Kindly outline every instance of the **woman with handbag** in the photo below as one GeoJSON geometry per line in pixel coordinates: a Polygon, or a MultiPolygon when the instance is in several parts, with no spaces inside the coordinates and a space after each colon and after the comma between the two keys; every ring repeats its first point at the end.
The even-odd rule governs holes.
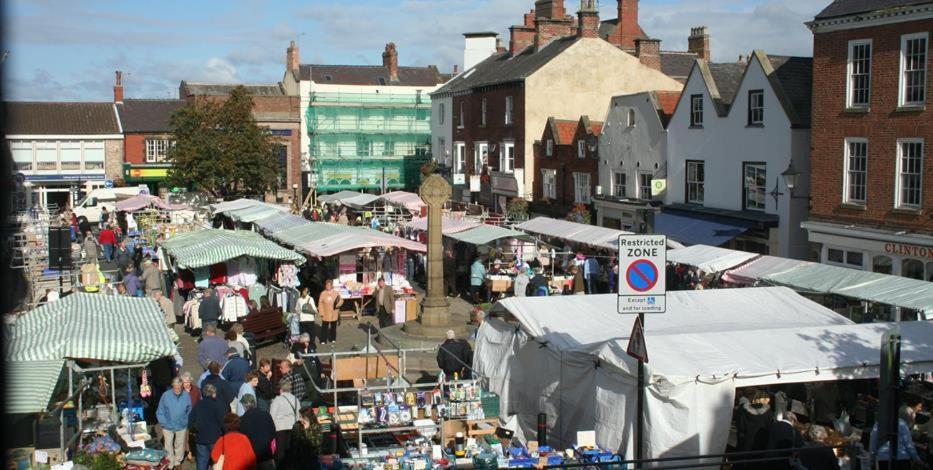
{"type": "Polygon", "coordinates": [[[211,454],[211,458],[214,462],[213,470],[254,470],[256,466],[256,457],[249,439],[245,434],[240,433],[240,420],[237,415],[230,413],[224,417],[224,429],[225,433],[214,445],[211,454]]]}
{"type": "Polygon", "coordinates": [[[336,343],[337,325],[339,317],[339,310],[343,303],[343,300],[339,293],[333,287],[333,281],[329,279],[325,281],[325,289],[321,294],[319,300],[318,307],[322,320],[321,344],[336,343]]]}
{"type": "Polygon", "coordinates": [[[298,419],[300,406],[298,399],[292,393],[292,383],[286,380],[284,380],[276,385],[277,395],[270,405],[270,413],[274,421],[276,433],[276,446],[275,459],[277,468],[282,463],[290,444],[291,431],[295,423],[298,419]]]}
{"type": "Polygon", "coordinates": [[[322,440],[322,430],[311,407],[305,407],[300,410],[299,420],[294,425],[291,431],[290,444],[285,457],[278,468],[287,470],[310,469],[319,469],[319,458],[322,440]]]}

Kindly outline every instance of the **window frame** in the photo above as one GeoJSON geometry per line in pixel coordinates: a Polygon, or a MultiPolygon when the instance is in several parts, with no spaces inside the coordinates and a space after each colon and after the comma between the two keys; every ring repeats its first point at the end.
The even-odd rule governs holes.
{"type": "Polygon", "coordinates": [[[637,178],[638,199],[641,200],[647,201],[652,199],[651,190],[652,185],[651,181],[653,177],[653,173],[649,172],[639,172],[637,178]],[[644,183],[644,179],[646,176],[648,177],[647,182],[647,187],[644,183]]]}
{"type": "Polygon", "coordinates": [[[514,124],[514,101],[513,96],[505,96],[505,107],[504,124],[508,126],[514,124]]]}
{"type": "Polygon", "coordinates": [[[556,169],[541,169],[542,175],[542,197],[548,199],[556,199],[556,169]]]}
{"type": "Polygon", "coordinates": [[[465,174],[465,168],[467,163],[465,149],[465,142],[460,141],[454,143],[454,174],[465,174]]]}
{"type": "Polygon", "coordinates": [[[459,116],[458,129],[463,129],[465,126],[465,121],[464,102],[462,101],[458,104],[460,104],[459,109],[459,116]]]}
{"type": "Polygon", "coordinates": [[[627,115],[627,126],[628,128],[632,128],[636,127],[636,112],[635,108],[629,108],[627,115]]]}
{"type": "Polygon", "coordinates": [[[898,106],[904,107],[921,106],[925,104],[927,97],[927,84],[928,80],[927,71],[927,63],[929,60],[929,36],[928,32],[913,33],[901,35],[899,58],[899,67],[898,74],[899,78],[898,97],[898,106]],[[922,60],[923,68],[915,71],[922,71],[923,79],[919,82],[922,83],[923,99],[919,101],[906,101],[907,84],[906,75],[908,71],[906,69],[907,64],[906,49],[908,41],[923,39],[924,41],[923,62],[922,60]]]}
{"type": "Polygon", "coordinates": [[[515,163],[515,151],[514,149],[515,145],[514,141],[504,141],[501,143],[500,162],[500,166],[499,171],[506,173],[514,173],[515,163]],[[509,156],[509,151],[511,151],[511,156],[509,156]]]}
{"type": "Polygon", "coordinates": [[[154,137],[145,139],[145,163],[164,163],[168,151],[172,145],[171,139],[154,137]],[[161,151],[161,157],[160,154],[160,149],[161,151]]]}
{"type": "Polygon", "coordinates": [[[590,173],[586,172],[573,172],[574,192],[574,204],[590,204],[592,200],[592,179],[590,173]],[[586,182],[587,191],[583,192],[583,182],[586,182]]]}
{"type": "Polygon", "coordinates": [[[704,103],[703,94],[692,94],[690,97],[690,127],[695,128],[702,128],[704,120],[704,103]]]}
{"type": "Polygon", "coordinates": [[[58,142],[59,150],[58,148],[59,169],[64,172],[73,171],[81,171],[83,164],[83,146],[81,140],[62,140],[58,142]],[[77,159],[65,160],[66,151],[77,151],[77,159]]]}
{"type": "Polygon", "coordinates": [[[616,171],[612,173],[612,186],[613,196],[625,198],[627,190],[627,174],[623,171],[616,171]]]}
{"type": "Polygon", "coordinates": [[[872,96],[872,75],[873,55],[874,51],[872,39],[857,39],[848,42],[848,47],[846,77],[846,87],[845,104],[846,108],[855,109],[869,108],[872,96]],[[866,74],[868,83],[866,88],[867,98],[864,103],[857,103],[854,101],[855,95],[855,74],[854,70],[855,58],[854,56],[855,48],[861,46],[868,46],[868,55],[867,59],[868,65],[868,70],[866,74]]]}
{"type": "Polygon", "coordinates": [[[445,103],[439,103],[438,106],[438,125],[443,125],[445,120],[445,103]]]}
{"type": "Polygon", "coordinates": [[[481,103],[481,119],[480,126],[482,127],[486,127],[487,125],[487,98],[483,96],[481,103]]]}
{"type": "Polygon", "coordinates": [[[742,210],[757,211],[764,212],[767,207],[767,166],[766,162],[758,161],[743,161],[742,166],[742,210]],[[747,170],[750,168],[760,168],[764,173],[764,182],[760,187],[761,203],[761,207],[755,207],[749,206],[749,198],[751,191],[748,182],[748,175],[747,170]]]}
{"type": "Polygon", "coordinates": [[[549,157],[553,156],[554,147],[554,143],[553,139],[547,139],[546,142],[545,156],[549,157]]]}
{"type": "Polygon", "coordinates": [[[27,140],[11,140],[8,141],[11,154],[11,162],[15,172],[30,172],[35,171],[36,167],[34,142],[27,140]],[[17,151],[26,152],[28,151],[29,157],[28,161],[16,161],[16,155],[17,151]],[[26,168],[21,166],[26,164],[30,165],[26,168]]]}
{"type": "Polygon", "coordinates": [[[577,147],[578,159],[585,159],[586,157],[586,142],[584,139],[581,139],[577,140],[577,147]]]}
{"type": "Polygon", "coordinates": [[[844,139],[843,158],[844,156],[843,169],[842,203],[846,204],[863,206],[867,203],[868,189],[867,178],[868,180],[868,139],[859,137],[850,137],[844,139]],[[854,198],[851,193],[852,173],[859,170],[852,170],[851,166],[852,152],[851,154],[852,144],[864,144],[864,170],[859,171],[863,176],[863,199],[858,199],[854,198]]]}
{"type": "Polygon", "coordinates": [[[752,127],[760,127],[764,126],[764,113],[765,109],[764,100],[764,89],[756,89],[754,90],[748,90],[747,97],[747,126],[752,127]],[[760,105],[756,107],[752,100],[756,97],[760,100],[760,105]],[[757,121],[755,118],[756,111],[759,115],[757,121]]]}
{"type": "Polygon", "coordinates": [[[919,210],[923,207],[923,183],[925,143],[923,138],[902,138],[897,140],[895,179],[895,196],[894,207],[898,209],[919,210]],[[916,189],[918,203],[914,204],[904,203],[904,192],[903,182],[904,176],[908,175],[903,171],[904,147],[905,144],[919,144],[919,167],[917,173],[908,173],[918,178],[916,189]]]}
{"type": "Polygon", "coordinates": [[[99,141],[83,141],[83,149],[82,158],[84,171],[91,171],[103,173],[106,168],[106,143],[101,140],[99,141]],[[91,150],[100,150],[101,158],[99,161],[99,168],[89,167],[87,163],[94,163],[96,167],[97,160],[89,162],[88,157],[91,150]]]}
{"type": "Polygon", "coordinates": [[[488,158],[489,146],[487,141],[478,141],[474,143],[474,161],[473,170],[476,175],[482,174],[482,171],[488,163],[484,163],[482,154],[481,149],[485,148],[486,157],[488,158]]]}
{"type": "Polygon", "coordinates": [[[686,204],[696,204],[703,205],[705,200],[705,160],[685,160],[685,190],[684,199],[686,204]],[[691,164],[702,168],[703,172],[703,179],[691,181],[690,178],[690,170],[691,164]],[[691,199],[690,191],[691,185],[695,185],[697,188],[702,190],[703,194],[699,199],[691,199]]]}

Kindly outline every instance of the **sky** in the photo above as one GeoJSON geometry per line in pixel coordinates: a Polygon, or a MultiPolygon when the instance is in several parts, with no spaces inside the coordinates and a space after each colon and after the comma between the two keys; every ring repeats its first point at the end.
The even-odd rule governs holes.
{"type": "MultiPolygon", "coordinates": [[[[522,14],[534,7],[534,0],[192,0],[124,1],[100,0],[5,0],[4,5],[3,49],[9,52],[2,64],[5,100],[68,101],[111,101],[115,69],[123,71],[126,98],[177,98],[180,80],[223,83],[275,83],[283,78],[286,49],[290,40],[299,41],[301,63],[380,65],[385,43],[396,42],[400,65],[426,66],[434,63],[443,73],[462,63],[464,31],[497,31],[507,47],[509,26],[521,22],[522,14]]],[[[690,27],[704,25],[709,28],[713,61],[732,61],[756,48],[782,55],[812,55],[812,36],[804,24],[831,1],[827,0],[640,0],[640,24],[648,35],[662,40],[662,50],[685,50],[690,27]]],[[[616,0],[600,0],[601,19],[616,18],[616,0]]],[[[565,0],[567,11],[575,14],[580,2],[565,0]]]]}

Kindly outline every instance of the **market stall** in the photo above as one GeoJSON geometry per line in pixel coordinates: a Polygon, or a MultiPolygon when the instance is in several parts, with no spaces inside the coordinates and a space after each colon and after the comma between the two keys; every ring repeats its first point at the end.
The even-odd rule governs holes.
{"type": "MultiPolygon", "coordinates": [[[[736,388],[740,387],[878,377],[880,367],[878,349],[883,334],[895,326],[883,323],[857,325],[786,288],[758,288],[668,292],[666,314],[647,316],[644,331],[650,362],[646,364],[647,374],[645,451],[648,458],[685,456],[723,453],[728,439],[736,388]]],[[[518,415],[519,435],[534,436],[538,413],[547,413],[550,434],[558,447],[572,443],[578,430],[595,429],[598,445],[633,455],[637,361],[625,353],[635,316],[615,314],[617,298],[613,295],[536,299],[510,298],[493,305],[490,318],[479,328],[473,368],[489,378],[489,390],[501,396],[500,416],[518,415]]],[[[902,339],[902,370],[906,375],[933,371],[933,324],[926,322],[900,323],[902,339]]]]}
{"type": "MultiPolygon", "coordinates": [[[[486,279],[487,287],[493,295],[503,295],[507,292],[512,292],[514,279],[519,272],[527,270],[528,265],[537,255],[537,244],[534,238],[526,233],[497,226],[484,224],[462,231],[446,235],[454,245],[461,245],[453,253],[477,253],[485,256],[486,262],[486,279]],[[469,246],[475,250],[464,249],[464,245],[469,246]]],[[[469,256],[464,262],[470,264],[469,256]]]]}
{"type": "Polygon", "coordinates": [[[420,214],[422,210],[426,205],[419,195],[414,193],[403,191],[394,191],[383,194],[380,198],[387,203],[399,207],[403,208],[414,214],[420,214]]]}
{"type": "Polygon", "coordinates": [[[695,267],[707,274],[717,273],[734,268],[759,257],[758,254],[735,250],[704,245],[694,245],[687,247],[667,251],[667,262],[695,267]]]}
{"type": "Polygon", "coordinates": [[[755,285],[766,276],[782,273],[796,268],[800,266],[809,265],[815,263],[793,259],[764,255],[736,268],[727,271],[722,275],[722,279],[730,283],[744,286],[755,285]]]}

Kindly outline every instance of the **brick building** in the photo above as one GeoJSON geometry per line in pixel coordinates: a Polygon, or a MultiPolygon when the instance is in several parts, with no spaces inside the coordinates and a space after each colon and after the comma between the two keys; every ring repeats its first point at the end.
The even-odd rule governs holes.
{"type": "MultiPolygon", "coordinates": [[[[306,194],[302,190],[301,165],[302,153],[300,144],[301,136],[299,109],[300,109],[298,96],[289,96],[281,82],[276,84],[244,85],[253,100],[253,116],[259,126],[268,128],[276,141],[277,147],[276,153],[278,165],[277,191],[273,194],[267,194],[267,198],[272,198],[278,202],[289,202],[296,195],[303,199],[306,194]]],[[[187,103],[191,103],[201,100],[220,102],[225,101],[237,84],[211,84],[182,81],[179,88],[179,97],[187,103]]]]}
{"type": "Polygon", "coordinates": [[[170,188],[164,183],[171,165],[165,162],[165,157],[170,147],[174,144],[169,123],[172,114],[186,104],[182,99],[124,99],[124,91],[121,72],[117,70],[114,88],[114,102],[123,134],[124,158],[122,178],[127,185],[145,184],[149,185],[150,194],[165,194],[170,188]]]}
{"type": "Polygon", "coordinates": [[[574,204],[590,204],[594,187],[598,181],[598,139],[603,126],[602,122],[591,121],[588,116],[583,116],[577,121],[549,118],[540,140],[534,141],[534,155],[536,167],[540,168],[540,177],[535,179],[532,198],[536,201],[546,201],[553,206],[555,214],[566,214],[574,204]]]}
{"type": "Polygon", "coordinates": [[[929,109],[930,77],[929,35],[933,28],[933,3],[904,0],[885,0],[873,2],[833,2],[808,23],[814,35],[814,79],[813,110],[811,165],[814,187],[809,220],[803,223],[811,242],[819,244],[821,262],[933,281],[933,165],[924,162],[933,138],[933,110],[929,109]]]}

